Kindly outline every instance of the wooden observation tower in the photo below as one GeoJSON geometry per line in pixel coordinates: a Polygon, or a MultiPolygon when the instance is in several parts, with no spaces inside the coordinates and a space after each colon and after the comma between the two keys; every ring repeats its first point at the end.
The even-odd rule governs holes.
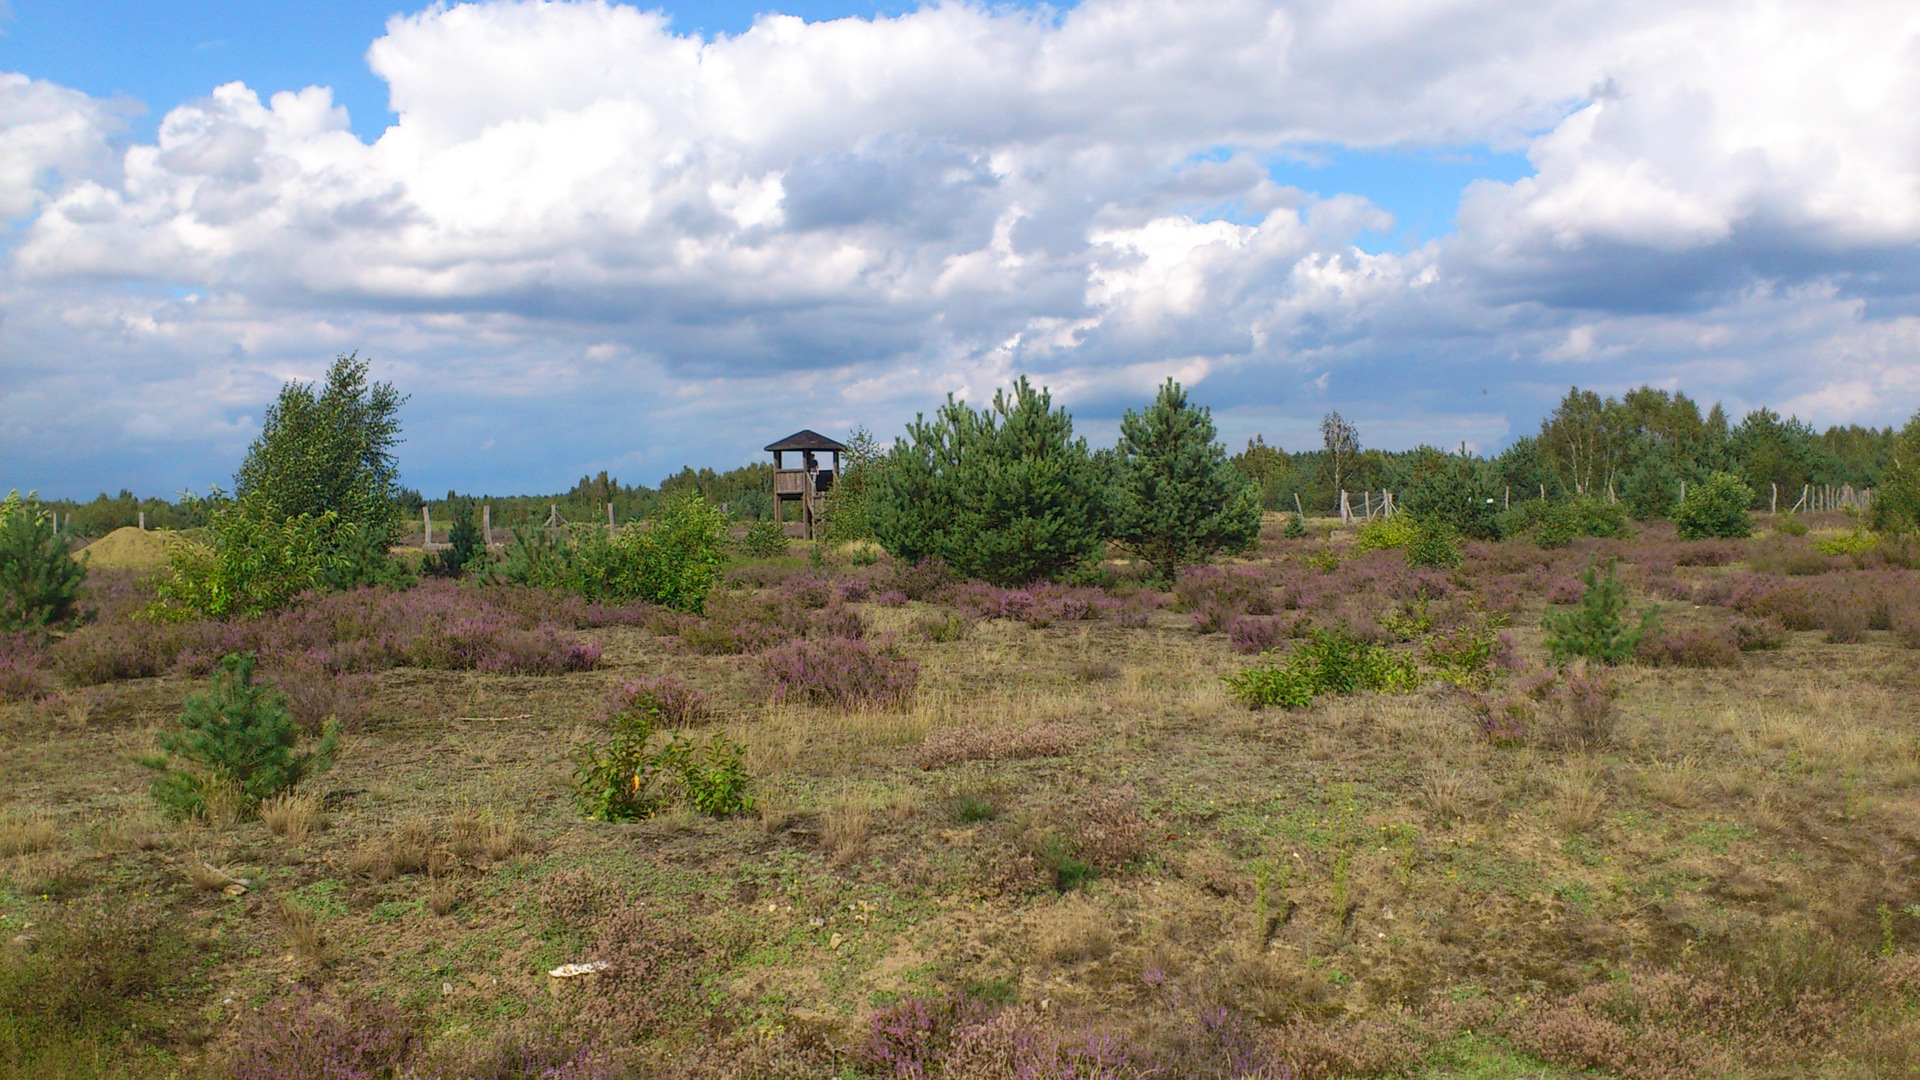
{"type": "Polygon", "coordinates": [[[816,539],[824,523],[825,499],[840,468],[840,453],[846,449],[844,445],[808,429],[804,429],[765,447],[774,457],[775,520],[789,537],[816,539]],[[799,467],[789,468],[784,456],[790,453],[799,454],[799,467]],[[831,453],[831,468],[822,468],[818,455],[831,453]],[[792,520],[787,514],[790,504],[793,508],[792,520]]]}

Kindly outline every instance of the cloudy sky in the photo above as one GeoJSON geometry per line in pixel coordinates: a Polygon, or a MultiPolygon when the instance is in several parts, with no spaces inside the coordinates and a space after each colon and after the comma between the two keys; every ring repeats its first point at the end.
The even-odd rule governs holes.
{"type": "Polygon", "coordinates": [[[1920,12],[1910,0],[1689,2],[1685,0],[1090,0],[1071,6],[714,3],[494,2],[396,10],[394,1],[0,0],[0,484],[82,497],[101,489],[168,493],[228,479],[277,387],[355,349],[410,395],[403,474],[422,490],[551,491],[599,469],[649,484],[684,463],[733,466],[796,427],[890,433],[950,391],[978,401],[1021,372],[1051,386],[1097,443],[1169,374],[1214,407],[1225,438],[1306,447],[1330,407],[1357,420],[1367,445],[1499,447],[1532,429],[1570,383],[1614,392],[1647,381],[1742,409],[1765,403],[1818,423],[1898,423],[1920,406],[1920,12]]]}

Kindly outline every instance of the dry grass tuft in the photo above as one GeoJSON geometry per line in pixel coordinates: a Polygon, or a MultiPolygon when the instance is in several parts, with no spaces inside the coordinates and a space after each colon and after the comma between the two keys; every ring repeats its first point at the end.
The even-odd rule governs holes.
{"type": "Polygon", "coordinates": [[[236,781],[209,782],[203,790],[203,815],[208,824],[217,829],[230,828],[247,817],[253,808],[240,784],[236,781]]]}
{"type": "Polygon", "coordinates": [[[278,918],[282,929],[296,956],[308,966],[316,969],[325,966],[329,958],[327,945],[313,912],[282,896],[277,903],[278,918]]]}
{"type": "Polygon", "coordinates": [[[1470,818],[1484,801],[1484,791],[1471,777],[1457,770],[1441,769],[1429,774],[1418,795],[1418,802],[1429,814],[1442,821],[1458,821],[1470,818]]]}
{"type": "Polygon", "coordinates": [[[1607,803],[1607,796],[1604,781],[1596,767],[1590,762],[1570,762],[1562,774],[1555,782],[1556,806],[1556,820],[1560,827],[1571,833],[1586,833],[1599,824],[1607,803]]]}
{"type": "Polygon", "coordinates": [[[0,817],[0,857],[10,857],[48,850],[58,842],[59,835],[51,817],[43,812],[35,811],[24,814],[10,814],[0,817]]]}
{"type": "Polygon", "coordinates": [[[322,798],[316,794],[303,794],[289,791],[265,800],[260,807],[260,817],[271,835],[283,836],[290,845],[301,845],[318,823],[322,804],[322,798]]]}
{"type": "Polygon", "coordinates": [[[448,824],[448,846],[453,853],[462,858],[470,858],[481,850],[484,844],[485,824],[481,814],[469,806],[461,805],[452,815],[448,824]]]}
{"type": "Polygon", "coordinates": [[[868,807],[863,802],[848,802],[831,808],[823,815],[821,843],[835,865],[846,865],[854,861],[864,852],[870,831],[870,816],[868,807]]]}
{"type": "Polygon", "coordinates": [[[530,843],[512,810],[499,813],[490,810],[486,813],[481,838],[481,849],[489,859],[500,861],[529,848],[530,843]]]}
{"type": "Polygon", "coordinates": [[[1665,766],[1649,770],[1643,777],[1643,782],[1649,794],[1661,802],[1677,808],[1690,808],[1697,802],[1701,783],[1699,770],[1692,756],[1684,756],[1665,766]]]}
{"type": "Polygon", "coordinates": [[[426,906],[435,916],[445,916],[453,912],[464,899],[464,890],[458,881],[441,878],[432,881],[425,897],[426,906]]]}

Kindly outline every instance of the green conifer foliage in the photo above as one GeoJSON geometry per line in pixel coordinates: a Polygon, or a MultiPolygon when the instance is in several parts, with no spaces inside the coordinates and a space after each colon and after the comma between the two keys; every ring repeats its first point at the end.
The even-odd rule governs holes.
{"type": "Polygon", "coordinates": [[[908,438],[897,440],[869,495],[868,515],[875,539],[894,556],[911,562],[935,557],[967,576],[1011,585],[1061,576],[1083,565],[1102,550],[1106,505],[1105,479],[1083,440],[1073,436],[1071,415],[1052,407],[1049,392],[1032,387],[1023,376],[1009,392],[997,392],[991,409],[978,411],[951,397],[930,422],[923,416],[908,426],[908,438]]]}
{"type": "Polygon", "coordinates": [[[0,504],[0,632],[28,630],[40,631],[69,621],[76,613],[79,591],[86,573],[84,562],[70,558],[65,540],[55,530],[51,516],[31,493],[23,499],[13,491],[0,504]]]}
{"type": "Polygon", "coordinates": [[[234,783],[250,807],[299,783],[304,777],[330,768],[340,740],[338,721],[331,723],[314,749],[296,754],[299,733],[280,694],[253,682],[254,658],[250,653],[224,656],[207,692],[187,698],[177,729],[163,733],[157,741],[170,757],[148,762],[163,771],[153,784],[153,795],[166,811],[182,818],[201,813],[209,783],[234,783]]]}
{"type": "Polygon", "coordinates": [[[1646,611],[1637,627],[1627,620],[1628,595],[1626,585],[1618,579],[1614,561],[1608,560],[1603,575],[1596,565],[1589,565],[1582,576],[1586,588],[1579,603],[1564,612],[1549,612],[1543,619],[1547,645],[1553,662],[1563,665],[1578,657],[1609,665],[1619,665],[1631,659],[1642,639],[1654,629],[1655,611],[1646,611]]]}
{"type": "Polygon", "coordinates": [[[1114,453],[1114,499],[1111,534],[1145,560],[1161,580],[1171,580],[1179,566],[1203,562],[1218,552],[1243,550],[1257,539],[1260,522],[1259,491],[1255,484],[1231,464],[1215,433],[1208,408],[1191,405],[1184,390],[1170,378],[1144,412],[1127,411],[1120,424],[1120,439],[1114,453]]]}

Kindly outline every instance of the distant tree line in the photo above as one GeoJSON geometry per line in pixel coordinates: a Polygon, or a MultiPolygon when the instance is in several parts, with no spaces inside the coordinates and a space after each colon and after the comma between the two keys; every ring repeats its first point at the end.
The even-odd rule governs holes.
{"type": "Polygon", "coordinates": [[[1473,460],[1480,485],[1516,499],[1586,496],[1624,503],[1635,518],[1666,518],[1678,502],[1680,482],[1699,483],[1718,472],[1741,478],[1759,506],[1774,488],[1796,500],[1806,484],[1877,488],[1893,457],[1899,436],[1893,427],[1834,426],[1820,432],[1801,420],[1764,408],[1753,410],[1733,425],[1718,403],[1704,412],[1688,395],[1644,386],[1614,398],[1574,387],[1542,422],[1538,434],[1522,437],[1492,458],[1424,446],[1401,452],[1362,448],[1356,428],[1333,412],[1322,426],[1323,446],[1289,453],[1257,436],[1232,461],[1259,485],[1261,504],[1271,510],[1293,509],[1296,494],[1309,513],[1336,510],[1340,490],[1407,492],[1453,457],[1473,460]]]}

